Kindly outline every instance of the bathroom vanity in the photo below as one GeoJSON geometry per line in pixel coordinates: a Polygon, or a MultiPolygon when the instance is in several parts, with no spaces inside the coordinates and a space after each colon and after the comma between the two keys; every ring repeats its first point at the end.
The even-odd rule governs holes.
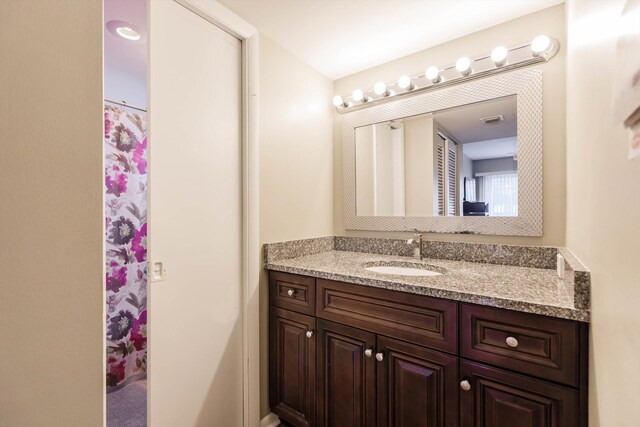
{"type": "Polygon", "coordinates": [[[550,269],[436,259],[416,260],[408,257],[331,250],[290,259],[268,260],[270,304],[270,402],[272,411],[291,426],[342,426],[581,427],[587,425],[588,303],[572,270],[563,281],[550,269]],[[366,269],[372,265],[421,269],[439,272],[434,276],[411,276],[378,273],[366,269]]]}

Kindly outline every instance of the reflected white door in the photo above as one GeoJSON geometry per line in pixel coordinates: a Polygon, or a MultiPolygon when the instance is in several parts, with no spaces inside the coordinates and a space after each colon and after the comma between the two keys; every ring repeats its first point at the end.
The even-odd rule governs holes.
{"type": "Polygon", "coordinates": [[[243,382],[241,256],[242,252],[241,119],[241,42],[211,23],[171,0],[154,0],[149,2],[150,89],[149,111],[150,179],[149,244],[150,262],[161,261],[166,269],[165,280],[149,283],[149,423],[150,427],[241,426],[243,417],[242,388],[243,382]]]}

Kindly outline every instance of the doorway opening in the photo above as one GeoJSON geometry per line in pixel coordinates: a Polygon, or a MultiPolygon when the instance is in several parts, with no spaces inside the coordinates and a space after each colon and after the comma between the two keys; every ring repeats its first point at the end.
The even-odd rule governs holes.
{"type": "Polygon", "coordinates": [[[105,236],[106,285],[105,294],[106,347],[107,427],[147,427],[147,209],[148,204],[147,183],[147,4],[146,0],[104,0],[104,128],[105,236]]]}

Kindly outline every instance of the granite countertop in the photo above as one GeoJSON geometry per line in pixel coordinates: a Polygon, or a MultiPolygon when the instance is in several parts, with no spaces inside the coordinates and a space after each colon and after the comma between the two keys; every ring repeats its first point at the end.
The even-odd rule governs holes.
{"type": "Polygon", "coordinates": [[[564,279],[560,279],[554,269],[525,267],[440,259],[425,259],[420,261],[411,257],[336,250],[329,250],[313,254],[285,259],[269,260],[265,267],[271,270],[311,276],[321,278],[454,300],[586,322],[589,322],[588,292],[583,298],[584,291],[576,290],[577,278],[570,269],[564,279]],[[442,272],[442,275],[421,277],[381,274],[365,270],[367,263],[386,263],[390,265],[401,263],[422,263],[429,269],[442,272]]]}

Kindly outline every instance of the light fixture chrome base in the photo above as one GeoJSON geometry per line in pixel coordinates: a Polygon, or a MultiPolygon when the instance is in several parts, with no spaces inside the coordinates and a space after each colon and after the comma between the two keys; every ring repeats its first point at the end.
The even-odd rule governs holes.
{"type": "Polygon", "coordinates": [[[364,91],[366,101],[355,101],[349,97],[345,97],[345,103],[350,105],[336,107],[336,111],[342,114],[397,100],[408,95],[412,95],[429,91],[436,90],[465,82],[548,61],[558,53],[561,44],[555,39],[551,38],[549,47],[543,52],[536,54],[532,53],[531,42],[522,43],[508,48],[508,58],[504,59],[504,64],[494,63],[490,54],[471,58],[471,70],[468,75],[463,75],[457,70],[454,63],[440,68],[440,73],[437,79],[431,80],[422,74],[412,76],[410,86],[403,89],[398,86],[398,82],[388,83],[387,87],[391,94],[387,96],[376,96],[372,88],[364,91]]]}

